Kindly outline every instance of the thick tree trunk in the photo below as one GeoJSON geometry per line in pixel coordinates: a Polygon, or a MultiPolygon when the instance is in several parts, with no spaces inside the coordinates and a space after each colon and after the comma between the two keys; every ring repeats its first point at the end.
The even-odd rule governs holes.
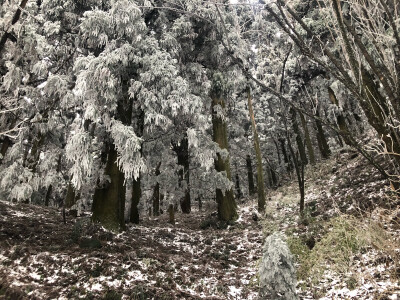
{"type": "Polygon", "coordinates": [[[189,178],[189,149],[188,140],[186,136],[181,140],[179,145],[176,143],[172,143],[173,149],[176,153],[178,158],[178,164],[183,168],[179,172],[179,183],[180,187],[185,186],[184,195],[180,202],[181,209],[183,213],[190,213],[191,209],[191,203],[189,183],[190,183],[189,178]],[[184,183],[185,180],[185,184],[184,183]]]}
{"type": "Polygon", "coordinates": [[[299,114],[304,132],[305,140],[307,148],[308,154],[309,159],[311,164],[314,165],[316,161],[315,160],[315,155],[311,139],[309,130],[307,124],[306,120],[303,114],[300,112],[299,114]]]}
{"type": "Polygon", "coordinates": [[[71,182],[69,182],[67,190],[67,194],[66,195],[64,207],[68,209],[75,205],[76,201],[76,197],[75,190],[71,182]]]}
{"type": "Polygon", "coordinates": [[[49,186],[47,189],[47,191],[45,197],[45,206],[49,206],[50,197],[52,192],[53,187],[54,186],[50,185],[49,186]]]}
{"type": "Polygon", "coordinates": [[[131,222],[135,224],[139,224],[139,211],[138,207],[141,197],[142,194],[141,189],[141,182],[140,175],[137,179],[133,179],[132,190],[131,206],[130,217],[130,222],[131,222]]]}
{"type": "MultiPolygon", "coordinates": [[[[211,97],[212,99],[212,113],[213,135],[213,140],[218,144],[220,148],[228,150],[227,125],[224,119],[217,115],[217,113],[215,110],[215,106],[219,106],[225,109],[225,101],[221,94],[223,93],[218,89],[214,88],[216,90],[211,97]]],[[[218,216],[220,220],[227,221],[235,220],[237,217],[236,204],[235,202],[232,188],[225,191],[225,193],[220,189],[216,189],[216,197],[218,209],[218,216]]],[[[229,157],[223,158],[219,152],[215,161],[215,168],[217,172],[226,172],[227,179],[231,181],[230,161],[229,157]]]]}
{"type": "Polygon", "coordinates": [[[257,180],[258,202],[258,209],[261,213],[265,211],[265,192],[263,172],[262,159],[260,147],[258,134],[256,125],[255,120],[253,108],[252,99],[249,86],[247,88],[247,92],[249,112],[252,128],[254,141],[254,145],[256,154],[257,162],[257,180]]]}
{"type": "Polygon", "coordinates": [[[99,222],[107,229],[115,231],[120,231],[125,229],[124,215],[125,197],[124,173],[119,170],[117,163],[117,158],[118,154],[113,144],[111,145],[108,153],[107,162],[105,170],[105,174],[109,176],[111,182],[102,187],[96,188],[93,199],[93,205],[92,209],[93,213],[92,218],[94,222],[99,222]]]}

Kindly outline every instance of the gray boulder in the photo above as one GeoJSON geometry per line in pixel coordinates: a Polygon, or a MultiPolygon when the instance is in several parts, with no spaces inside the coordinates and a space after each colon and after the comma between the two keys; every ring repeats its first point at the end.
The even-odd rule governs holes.
{"type": "Polygon", "coordinates": [[[295,300],[299,299],[296,293],[296,272],[293,263],[293,258],[287,245],[280,234],[275,233],[267,237],[263,249],[263,256],[259,268],[260,299],[287,300],[295,300]]]}

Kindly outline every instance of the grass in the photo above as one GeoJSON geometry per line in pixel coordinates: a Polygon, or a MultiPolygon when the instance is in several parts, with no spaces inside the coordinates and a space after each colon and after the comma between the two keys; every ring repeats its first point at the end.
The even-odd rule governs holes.
{"type": "MultiPolygon", "coordinates": [[[[353,289],[358,286],[357,273],[355,269],[355,257],[371,249],[375,249],[391,257],[397,254],[395,250],[399,245],[394,244],[385,230],[378,224],[369,220],[361,220],[349,215],[340,215],[324,223],[325,232],[320,239],[311,250],[306,244],[306,236],[292,236],[288,238],[288,245],[298,264],[297,277],[307,285],[312,286],[318,284],[324,277],[328,271],[344,276],[346,284],[349,289],[353,289]]],[[[313,234],[310,230],[308,234],[313,234]]]]}

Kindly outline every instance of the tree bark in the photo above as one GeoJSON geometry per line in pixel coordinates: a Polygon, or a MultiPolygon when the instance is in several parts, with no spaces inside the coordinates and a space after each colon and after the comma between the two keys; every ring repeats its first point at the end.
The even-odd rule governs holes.
{"type": "MultiPolygon", "coordinates": [[[[315,123],[317,131],[317,139],[319,148],[322,158],[326,159],[330,157],[331,153],[331,151],[328,144],[322,125],[321,121],[320,121],[317,119],[315,119],[315,123]]],[[[319,112],[317,108],[316,116],[319,117],[319,112]]]]}
{"type": "MultiPolygon", "coordinates": [[[[214,82],[213,91],[211,95],[212,103],[212,113],[213,135],[213,140],[219,145],[220,149],[228,149],[227,125],[225,120],[219,116],[215,110],[215,107],[219,105],[223,109],[225,109],[225,101],[222,95],[222,91],[220,87],[221,82],[214,82]]],[[[231,221],[237,219],[237,207],[235,202],[232,187],[224,192],[220,189],[216,189],[216,197],[218,209],[218,216],[221,221],[231,221]]],[[[220,153],[217,153],[217,157],[215,161],[215,168],[217,172],[226,172],[226,176],[231,182],[230,157],[223,158],[220,153]]]]}
{"type": "Polygon", "coordinates": [[[301,112],[299,112],[300,118],[304,132],[305,140],[307,148],[308,154],[309,159],[311,164],[314,165],[316,161],[315,160],[315,155],[311,139],[310,134],[305,117],[304,116],[301,112]]]}
{"type": "Polygon", "coordinates": [[[238,199],[242,198],[243,195],[240,187],[240,180],[239,175],[240,174],[236,173],[235,180],[236,196],[237,200],[238,199]]]}
{"type": "Polygon", "coordinates": [[[138,205],[140,201],[142,193],[141,190],[141,180],[140,175],[137,179],[133,179],[132,190],[131,207],[130,218],[130,222],[134,223],[135,224],[139,224],[139,212],[138,205]]]}
{"type": "MultiPolygon", "coordinates": [[[[157,181],[153,189],[152,204],[153,212],[153,216],[159,216],[160,214],[160,198],[164,197],[162,196],[164,195],[160,194],[160,185],[158,181],[157,181]]],[[[161,162],[159,162],[156,168],[155,173],[156,176],[160,175],[160,170],[161,162]]]]}
{"type": "MultiPolygon", "coordinates": [[[[133,177],[132,192],[131,203],[130,218],[130,222],[134,223],[135,224],[139,224],[140,220],[139,210],[138,206],[142,195],[141,186],[141,175],[139,172],[139,177],[135,179],[133,177]]],[[[143,136],[144,128],[144,119],[145,115],[143,110],[139,110],[137,118],[136,127],[137,136],[141,137],[143,136]]],[[[142,149],[143,145],[141,145],[141,154],[143,153],[142,149]]]]}
{"type": "MultiPolygon", "coordinates": [[[[337,116],[337,123],[338,127],[341,132],[344,142],[349,146],[353,146],[350,139],[349,138],[350,133],[348,127],[346,123],[346,119],[340,112],[337,116]]],[[[333,90],[329,87],[328,86],[328,91],[330,102],[338,107],[339,107],[339,103],[333,90]]]]}
{"type": "Polygon", "coordinates": [[[300,196],[299,207],[300,213],[302,216],[304,212],[305,198],[305,194],[304,167],[304,163],[296,156],[293,148],[291,144],[289,136],[287,136],[289,150],[294,160],[295,169],[298,181],[300,196]]]}
{"type": "Polygon", "coordinates": [[[293,167],[292,163],[288,154],[286,150],[285,143],[285,139],[283,138],[279,138],[279,143],[280,141],[281,148],[283,155],[285,164],[287,165],[287,171],[290,172],[292,171],[293,167]]]}
{"type": "Polygon", "coordinates": [[[174,224],[175,224],[175,211],[174,206],[173,204],[169,204],[168,207],[169,219],[169,223],[174,224]]]}
{"type": "Polygon", "coordinates": [[[111,144],[109,148],[106,167],[105,170],[105,174],[109,176],[111,181],[107,184],[105,186],[96,188],[93,199],[93,205],[92,209],[93,213],[92,218],[93,222],[99,222],[106,228],[113,231],[120,231],[125,229],[124,213],[125,199],[124,173],[119,170],[117,163],[117,158],[118,154],[113,144],[111,144]]]}
{"type": "MultiPolygon", "coordinates": [[[[381,93],[373,75],[374,74],[381,83],[391,103],[396,116],[400,117],[400,106],[388,83],[386,75],[382,73],[375,63],[358,36],[355,31],[351,26],[343,17],[339,0],[334,0],[332,5],[347,54],[349,58],[349,62],[357,82],[361,82],[361,97],[359,97],[359,102],[370,124],[377,132],[384,142],[389,152],[400,153],[400,140],[396,128],[388,125],[389,121],[390,111],[388,103],[385,96],[381,93]],[[358,60],[356,58],[354,49],[352,48],[348,34],[352,35],[355,43],[358,47],[370,67],[372,75],[364,65],[359,66],[358,60]]],[[[400,164],[400,156],[394,155],[395,160],[400,164]]]]}
{"type": "Polygon", "coordinates": [[[248,178],[249,192],[250,196],[254,195],[256,192],[255,186],[254,183],[253,171],[252,167],[252,163],[250,155],[247,155],[246,160],[247,170],[248,174],[248,178]]]}
{"type": "Polygon", "coordinates": [[[250,87],[247,87],[247,92],[249,112],[252,128],[254,141],[254,145],[256,154],[257,162],[257,180],[258,202],[258,209],[261,213],[265,211],[265,192],[263,172],[262,159],[260,147],[259,140],[254,114],[251,94],[250,87]]]}
{"type": "Polygon", "coordinates": [[[179,184],[181,187],[185,185],[184,193],[184,197],[180,200],[180,204],[182,212],[187,214],[191,212],[191,201],[189,183],[190,183],[189,179],[189,149],[188,140],[186,136],[181,140],[179,145],[176,143],[172,143],[173,149],[176,153],[178,158],[178,164],[183,168],[179,172],[179,184]],[[185,181],[185,184],[182,183],[185,181]]]}
{"type": "Polygon", "coordinates": [[[70,181],[67,188],[67,192],[65,200],[65,203],[64,207],[68,209],[72,207],[76,202],[76,197],[75,190],[71,182],[72,181],[70,181]]]}
{"type": "Polygon", "coordinates": [[[305,148],[301,135],[301,132],[298,125],[297,119],[297,115],[296,111],[292,108],[290,110],[293,130],[296,136],[296,141],[301,160],[304,165],[306,165],[308,164],[308,160],[306,155],[305,148]]]}

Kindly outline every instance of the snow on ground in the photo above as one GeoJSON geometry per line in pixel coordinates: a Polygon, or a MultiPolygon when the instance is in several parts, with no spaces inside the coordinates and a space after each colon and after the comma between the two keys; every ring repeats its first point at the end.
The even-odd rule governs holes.
{"type": "MultiPolygon", "coordinates": [[[[390,257],[384,252],[371,247],[367,248],[363,254],[348,258],[352,262],[348,274],[340,274],[328,269],[323,275],[323,279],[311,286],[302,281],[298,282],[298,291],[300,298],[305,300],[318,299],[326,300],[331,299],[400,299],[400,261],[398,261],[400,250],[400,202],[395,199],[393,205],[387,182],[381,179],[379,174],[371,169],[361,158],[352,153],[338,156],[313,169],[309,169],[306,175],[306,195],[305,199],[309,222],[319,223],[318,227],[327,222],[333,217],[342,214],[355,215],[366,223],[377,224],[391,240],[397,254],[390,257]],[[351,277],[355,278],[354,286],[349,289],[347,280],[351,277]]],[[[299,201],[297,181],[267,194],[273,200],[268,204],[264,230],[268,233],[279,231],[289,236],[298,237],[313,236],[317,242],[322,237],[312,231],[312,227],[301,223],[298,216],[299,201]]]]}
{"type": "MultiPolygon", "coordinates": [[[[294,182],[268,194],[266,217],[255,221],[259,217],[256,213],[256,201],[246,200],[239,207],[239,220],[225,229],[208,228],[200,229],[201,221],[208,218],[208,212],[195,212],[189,215],[177,214],[175,226],[167,223],[167,216],[144,219],[140,225],[129,225],[126,232],[113,234],[98,226],[90,225],[87,217],[75,219],[68,217],[66,226],[62,222],[60,210],[0,201],[0,292],[7,291],[13,298],[50,299],[103,298],[113,292],[125,299],[258,299],[257,279],[258,261],[261,256],[263,236],[278,230],[294,237],[314,235],[317,242],[320,237],[310,226],[302,224],[298,216],[298,184],[294,182]],[[80,246],[80,239],[92,237],[101,242],[101,248],[85,248],[80,246]],[[77,221],[86,224],[85,230],[76,237],[77,221]]],[[[328,221],[339,213],[356,214],[362,211],[367,212],[362,217],[380,225],[396,244],[400,237],[400,215],[399,202],[392,207],[384,206],[388,201],[386,183],[370,168],[362,164],[359,158],[351,159],[354,155],[350,153],[347,157],[334,158],[306,172],[306,205],[308,209],[314,207],[310,217],[328,221]]],[[[298,291],[301,299],[400,299],[400,263],[395,261],[400,249],[389,258],[383,252],[371,247],[357,256],[351,257],[353,274],[338,274],[328,268],[319,282],[312,286],[298,281],[298,291]],[[351,288],[346,281],[346,275],[356,276],[356,284],[351,288]]]]}
{"type": "Polygon", "coordinates": [[[33,298],[51,298],[66,299],[82,297],[102,297],[112,290],[129,299],[134,295],[146,299],[159,299],[162,295],[169,299],[256,299],[258,292],[256,283],[257,261],[261,257],[262,241],[262,226],[251,219],[256,203],[249,201],[240,208],[240,222],[225,229],[200,229],[200,222],[208,216],[205,212],[188,215],[177,215],[180,224],[173,226],[167,223],[166,215],[155,219],[144,220],[140,225],[129,225],[127,231],[114,235],[97,226],[90,230],[101,242],[102,248],[90,249],[80,248],[78,243],[72,241],[75,220],[69,219],[66,225],[62,224],[60,212],[55,209],[34,207],[30,205],[10,205],[6,202],[0,202],[0,279],[0,286],[7,286],[33,298]]]}

